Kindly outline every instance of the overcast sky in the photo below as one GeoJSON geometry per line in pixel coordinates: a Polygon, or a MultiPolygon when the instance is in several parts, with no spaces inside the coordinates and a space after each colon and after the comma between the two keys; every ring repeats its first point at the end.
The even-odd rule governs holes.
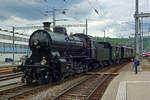
{"type": "MultiPolygon", "coordinates": [[[[103,32],[106,31],[106,36],[113,37],[129,37],[130,34],[134,32],[134,19],[133,15],[135,11],[135,0],[0,0],[0,13],[1,11],[0,18],[0,27],[4,29],[9,29],[10,31],[12,26],[23,26],[42,25],[42,22],[47,21],[52,21],[52,12],[46,13],[46,11],[52,11],[53,6],[54,7],[60,9],[67,9],[65,14],[62,14],[63,10],[61,10],[57,11],[56,15],[56,19],[68,19],[68,21],[66,21],[56,22],[57,25],[64,24],[74,24],[85,23],[85,20],[87,17],[88,21],[88,31],[89,35],[103,37],[103,32]]],[[[149,12],[149,8],[150,1],[146,0],[139,0],[140,2],[140,12],[149,12]]],[[[75,33],[76,32],[82,32],[84,28],[68,28],[68,34],[71,32],[75,33]]],[[[30,32],[27,34],[31,34],[32,32],[28,30],[23,30],[23,32],[30,32]]]]}

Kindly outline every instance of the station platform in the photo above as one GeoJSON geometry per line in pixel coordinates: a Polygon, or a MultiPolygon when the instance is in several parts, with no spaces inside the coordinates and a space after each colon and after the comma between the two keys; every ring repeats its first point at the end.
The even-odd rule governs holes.
{"type": "Polygon", "coordinates": [[[150,69],[150,62],[148,60],[144,59],[142,63],[141,61],[139,68],[138,69],[138,74],[135,74],[133,67],[132,69],[133,64],[131,63],[126,65],[126,66],[119,74],[119,75],[114,78],[107,88],[101,100],[150,100],[150,69]]]}

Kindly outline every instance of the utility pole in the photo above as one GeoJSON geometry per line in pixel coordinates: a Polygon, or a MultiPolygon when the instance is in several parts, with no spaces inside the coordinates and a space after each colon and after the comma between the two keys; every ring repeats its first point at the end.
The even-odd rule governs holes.
{"type": "Polygon", "coordinates": [[[139,27],[140,31],[139,29],[140,33],[140,44],[139,42],[140,46],[140,54],[143,54],[143,17],[140,21],[139,19],[139,27]]]}
{"type": "Polygon", "coordinates": [[[86,18],[86,35],[88,35],[88,20],[86,18]]]}
{"type": "Polygon", "coordinates": [[[52,13],[53,11],[53,26],[54,28],[56,24],[55,15],[56,9],[54,7],[52,13]]]}
{"type": "Polygon", "coordinates": [[[141,48],[142,60],[142,66],[143,64],[143,17],[141,17],[141,25],[140,23],[141,27],[141,48]]]}
{"type": "Polygon", "coordinates": [[[85,29],[83,29],[83,34],[85,34],[85,29]]]}
{"type": "Polygon", "coordinates": [[[139,21],[139,31],[140,35],[139,40],[139,51],[141,55],[142,53],[142,25],[141,27],[142,23],[140,18],[139,21]]]}
{"type": "Polygon", "coordinates": [[[58,9],[54,7],[53,8],[51,11],[46,11],[46,13],[52,13],[53,20],[52,18],[53,22],[52,20],[53,26],[54,28],[56,25],[56,21],[69,21],[66,19],[62,19],[56,20],[56,11],[64,11],[61,13],[65,14],[65,11],[69,9],[58,9]]]}
{"type": "Polygon", "coordinates": [[[14,39],[15,41],[14,37],[15,31],[15,27],[12,28],[13,32],[13,65],[14,63],[14,39]]]}
{"type": "Polygon", "coordinates": [[[105,41],[105,29],[104,31],[104,43],[105,41]]]}
{"type": "MultiPolygon", "coordinates": [[[[137,16],[135,16],[135,37],[136,43],[135,47],[136,45],[135,50],[136,54],[135,52],[136,56],[136,58],[139,59],[140,55],[140,53],[139,46],[140,48],[139,41],[140,36],[139,31],[139,17],[137,16]]],[[[139,2],[140,1],[136,0],[136,8],[135,15],[138,15],[139,13],[139,2]]]]}
{"type": "MultiPolygon", "coordinates": [[[[142,42],[141,46],[142,48],[142,55],[143,53],[143,37],[144,39],[143,34],[143,16],[141,19],[141,30],[142,42]]],[[[142,56],[142,58],[143,58],[143,57],[142,56]]]]}

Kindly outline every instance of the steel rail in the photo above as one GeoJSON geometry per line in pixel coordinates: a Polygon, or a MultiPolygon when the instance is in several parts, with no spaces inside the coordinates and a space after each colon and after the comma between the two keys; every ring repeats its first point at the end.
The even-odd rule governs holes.
{"type": "Polygon", "coordinates": [[[24,74],[22,73],[11,73],[13,74],[0,75],[0,81],[3,81],[12,79],[20,77],[24,74]]]}
{"type": "Polygon", "coordinates": [[[86,78],[85,79],[80,81],[72,86],[61,93],[57,96],[51,99],[52,100],[57,100],[59,98],[72,89],[78,86],[84,82],[88,80],[93,77],[93,76],[93,75],[86,78]]]}

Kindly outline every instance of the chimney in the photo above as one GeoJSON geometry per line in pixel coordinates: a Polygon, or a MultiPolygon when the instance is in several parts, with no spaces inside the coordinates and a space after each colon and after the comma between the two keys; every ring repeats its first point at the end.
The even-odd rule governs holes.
{"type": "Polygon", "coordinates": [[[44,30],[51,31],[50,28],[50,26],[51,22],[43,22],[44,28],[44,30]]]}

